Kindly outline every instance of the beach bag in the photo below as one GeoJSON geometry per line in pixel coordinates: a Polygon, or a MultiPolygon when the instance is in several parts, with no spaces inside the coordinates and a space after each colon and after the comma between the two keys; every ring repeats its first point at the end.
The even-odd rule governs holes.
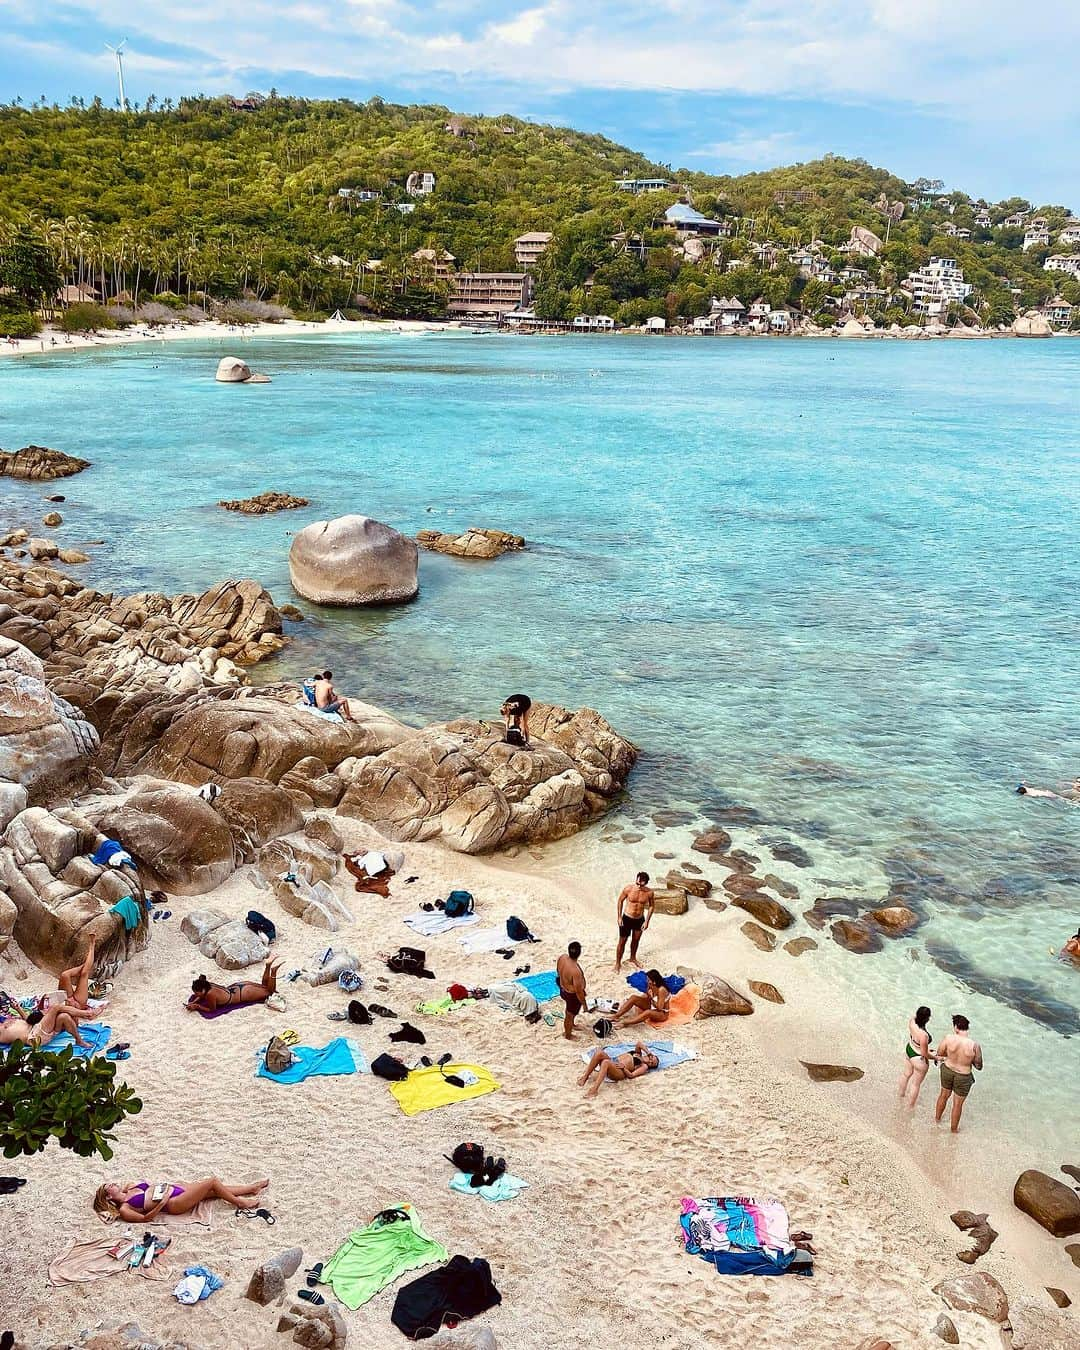
{"type": "Polygon", "coordinates": [[[525,923],[515,916],[509,916],[506,922],[506,929],[509,940],[516,942],[525,941],[534,942],[539,941],[532,935],[525,923]]]}
{"type": "Polygon", "coordinates": [[[371,1063],[371,1073],[389,1081],[401,1081],[408,1077],[409,1070],[402,1061],[386,1053],[382,1053],[371,1063]]]}
{"type": "Polygon", "coordinates": [[[614,1028],[612,1019],[606,1018],[601,1018],[594,1024],[593,1029],[596,1036],[601,1039],[606,1039],[612,1035],[614,1028]]]}
{"type": "Polygon", "coordinates": [[[269,1041],[264,1052],[264,1062],[266,1070],[272,1074],[281,1074],[291,1067],[295,1058],[291,1050],[280,1037],[275,1035],[269,1041]]]}
{"type": "Polygon", "coordinates": [[[457,1145],[448,1159],[459,1171],[471,1176],[483,1168],[485,1160],[485,1155],[482,1146],[474,1142],[467,1142],[457,1145]]]}
{"type": "Polygon", "coordinates": [[[245,920],[246,925],[253,933],[260,934],[265,937],[268,943],[273,943],[276,938],[276,928],[273,922],[257,911],[249,910],[245,920]]]}
{"type": "Polygon", "coordinates": [[[505,731],[505,742],[513,747],[522,748],[526,747],[526,741],[523,733],[519,727],[511,726],[505,731]]]}
{"type": "Polygon", "coordinates": [[[474,914],[474,898],[468,891],[454,890],[448,897],[444,906],[444,912],[447,918],[465,917],[474,914]]]}
{"type": "Polygon", "coordinates": [[[347,1006],[347,1018],[349,1022],[358,1025],[372,1025],[372,1020],[369,1011],[359,1000],[352,999],[347,1006]]]}
{"type": "Polygon", "coordinates": [[[427,975],[425,967],[426,954],[421,950],[403,947],[394,955],[387,959],[387,966],[393,973],[404,973],[416,976],[423,977],[427,975]]]}

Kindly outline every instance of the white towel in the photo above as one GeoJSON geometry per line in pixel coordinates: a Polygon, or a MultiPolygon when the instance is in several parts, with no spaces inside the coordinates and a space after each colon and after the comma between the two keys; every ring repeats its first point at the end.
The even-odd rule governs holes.
{"type": "Polygon", "coordinates": [[[422,910],[405,917],[404,923],[420,936],[431,937],[447,932],[457,927],[474,925],[479,922],[479,916],[475,914],[449,918],[442,910],[426,911],[422,910]]]}
{"type": "Polygon", "coordinates": [[[467,955],[495,951],[502,948],[512,948],[516,945],[508,938],[505,927],[487,929],[460,935],[459,941],[467,955]]]}

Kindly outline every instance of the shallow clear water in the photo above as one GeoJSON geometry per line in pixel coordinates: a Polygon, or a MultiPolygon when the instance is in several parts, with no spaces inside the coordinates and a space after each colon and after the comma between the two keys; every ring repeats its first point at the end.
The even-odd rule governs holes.
{"type": "MultiPolygon", "coordinates": [[[[1048,1062],[1080,1045],[1080,975],[1048,955],[1080,924],[1080,809],[1015,797],[1017,779],[1054,784],[1080,774],[1080,408],[1080,342],[880,343],[496,338],[447,333],[186,343],[0,362],[0,445],[48,444],[90,457],[95,468],[66,484],[64,540],[109,539],[85,573],[98,585],[121,589],[199,589],[224,576],[255,575],[286,600],[288,532],[313,519],[357,511],[407,530],[492,525],[526,534],[529,552],[482,565],[423,555],[419,602],[369,614],[315,610],[271,675],[330,663],[341,686],[418,720],[496,711],[506,691],[599,709],[644,748],[626,811],[632,820],[676,802],[708,815],[736,803],[761,813],[754,837],[800,843],[815,864],[797,875],[806,899],[841,886],[876,899],[897,882],[929,918],[916,943],[956,987],[1005,1005],[1048,1062]],[[259,519],[224,514],[213,503],[271,487],[311,497],[309,510],[259,519]],[[215,386],[216,358],[231,348],[274,377],[269,387],[215,386]]],[[[37,512],[41,490],[0,481],[0,523],[37,512]]],[[[845,959],[844,978],[871,988],[894,963],[845,959]]]]}

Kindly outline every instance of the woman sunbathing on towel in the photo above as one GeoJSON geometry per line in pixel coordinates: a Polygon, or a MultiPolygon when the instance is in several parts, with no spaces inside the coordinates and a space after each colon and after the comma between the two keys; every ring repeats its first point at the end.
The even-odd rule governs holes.
{"type": "Polygon", "coordinates": [[[186,1005],[187,1010],[203,1013],[214,1012],[228,1006],[262,1003],[276,993],[276,978],[281,961],[267,961],[260,982],[239,981],[226,986],[210,983],[203,974],[193,981],[191,988],[193,992],[186,1005]]]}
{"type": "Polygon", "coordinates": [[[93,1199],[93,1209],[108,1222],[144,1223],[153,1220],[162,1212],[171,1215],[181,1215],[191,1212],[204,1200],[220,1199],[237,1209],[251,1209],[257,1206],[259,1194],[270,1184],[266,1179],[247,1185],[228,1188],[216,1176],[192,1183],[175,1182],[165,1185],[165,1193],[159,1201],[153,1201],[154,1184],[143,1181],[121,1185],[106,1183],[99,1187],[93,1199]]]}
{"type": "Polygon", "coordinates": [[[652,969],[647,972],[647,993],[633,996],[624,1001],[614,1018],[614,1025],[626,1027],[646,1023],[652,1026],[657,1026],[667,1021],[670,1014],[669,1004],[671,997],[658,970],[652,969]]]}
{"type": "Polygon", "coordinates": [[[635,1045],[633,1050],[612,1058],[606,1050],[600,1049],[594,1053],[584,1074],[578,1081],[578,1085],[584,1088],[595,1071],[599,1074],[595,1082],[584,1096],[595,1097],[605,1078],[615,1082],[619,1082],[639,1077],[658,1067],[659,1059],[639,1041],[635,1045]]]}
{"type": "Polygon", "coordinates": [[[54,1004],[43,1013],[39,1010],[29,1014],[26,1018],[9,1018],[0,1025],[0,1045],[10,1045],[17,1041],[33,1047],[46,1045],[58,1032],[68,1031],[73,1037],[75,1045],[85,1049],[87,1043],[79,1036],[78,1019],[87,1017],[86,1011],[67,1004],[54,1004]]]}
{"type": "Polygon", "coordinates": [[[95,939],[90,936],[86,957],[80,965],[66,970],[59,975],[58,984],[59,990],[64,994],[66,1003],[84,1011],[84,1015],[90,1015],[89,1004],[89,987],[92,977],[95,959],[95,939]]]}

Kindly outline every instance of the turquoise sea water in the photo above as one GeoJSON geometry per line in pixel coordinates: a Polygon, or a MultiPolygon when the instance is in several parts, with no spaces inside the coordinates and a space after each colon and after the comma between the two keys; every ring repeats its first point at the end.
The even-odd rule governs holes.
{"type": "MultiPolygon", "coordinates": [[[[757,838],[801,845],[815,865],[798,875],[809,898],[841,885],[877,900],[891,890],[931,919],[918,935],[919,951],[962,990],[996,1002],[1049,1058],[1080,1045],[1080,974],[1048,956],[1080,923],[1080,809],[1015,797],[1018,779],[1054,785],[1080,774],[1080,342],[880,343],[497,338],[448,333],[233,341],[231,347],[274,378],[268,387],[217,387],[211,376],[224,346],[200,341],[0,362],[0,445],[47,444],[89,457],[94,469],[65,483],[63,540],[108,539],[85,572],[96,585],[117,590],[202,588],[225,575],[257,577],[286,601],[288,532],[312,519],[359,511],[406,530],[490,525],[525,533],[530,551],[485,565],[422,555],[421,594],[416,604],[364,614],[315,609],[269,677],[330,663],[340,686],[419,721],[496,710],[506,691],[599,709],[644,748],[625,811],[632,821],[673,803],[709,817],[737,806],[757,812],[757,838]],[[213,503],[271,487],[311,497],[308,510],[254,520],[221,512],[213,503]]],[[[0,524],[33,518],[42,491],[0,480],[0,524]]]]}

